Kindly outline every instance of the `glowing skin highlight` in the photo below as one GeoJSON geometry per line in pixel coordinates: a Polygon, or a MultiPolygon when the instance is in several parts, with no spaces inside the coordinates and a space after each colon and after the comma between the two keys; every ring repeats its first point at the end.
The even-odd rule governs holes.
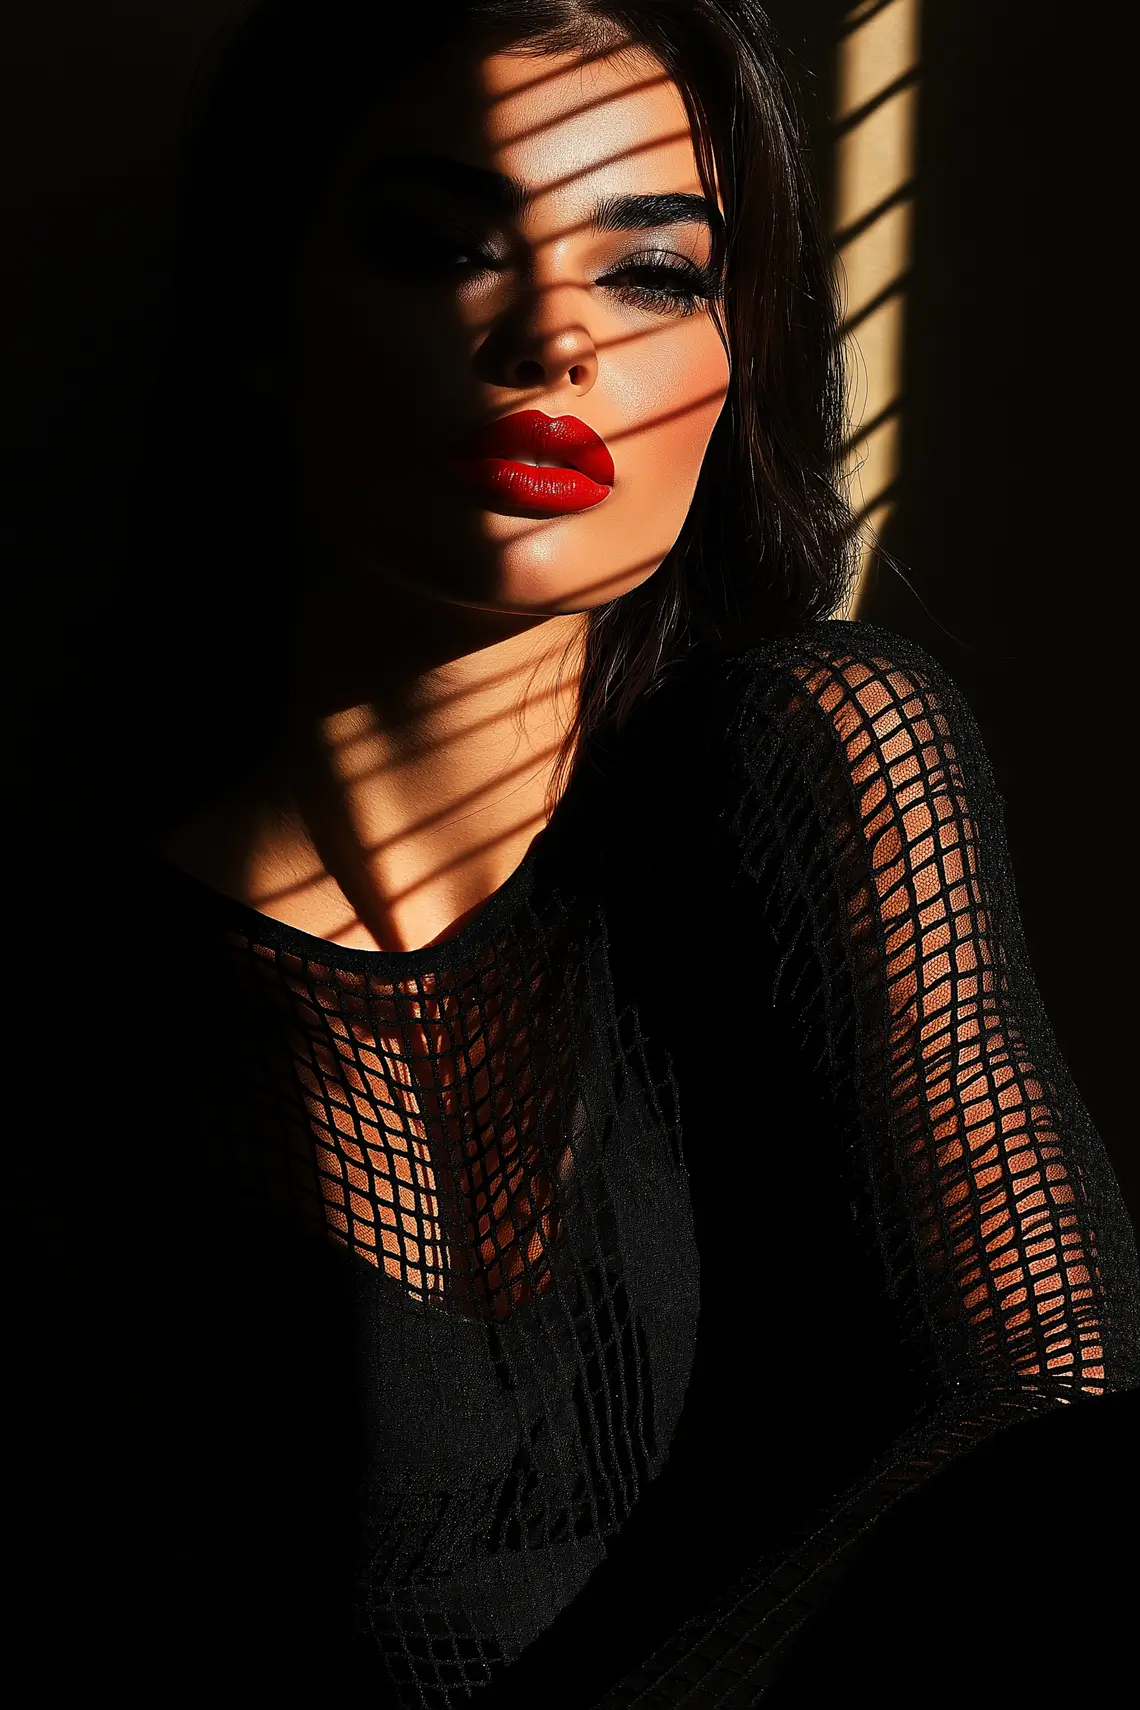
{"type": "Polygon", "coordinates": [[[629,590],[657,567],[679,535],[727,388],[728,361],[711,316],[636,298],[620,268],[646,252],[698,267],[709,259],[709,230],[694,218],[647,230],[594,230],[590,216],[605,202],[639,195],[702,194],[681,94],[652,57],[632,48],[619,57],[586,64],[506,53],[473,64],[460,53],[432,76],[429,102],[417,87],[381,109],[349,149],[312,231],[297,289],[290,405],[311,505],[345,551],[399,567],[442,595],[510,611],[577,612],[629,590]],[[455,488],[440,480],[440,463],[454,436],[526,407],[575,416],[604,439],[617,468],[613,496],[593,513],[541,522],[487,510],[474,519],[455,488]],[[518,216],[490,211],[486,202],[418,162],[440,159],[501,176],[521,187],[530,200],[518,216]],[[483,240],[496,259],[486,268],[433,273],[407,252],[411,241],[445,245],[457,235],[483,240]],[[495,551],[472,552],[473,536],[495,551]],[[474,105],[482,134],[471,134],[474,105]]]}
{"type": "Polygon", "coordinates": [[[265,600],[290,599],[295,631],[290,739],[266,770],[163,841],[164,852],[207,881],[314,935],[366,948],[408,949],[448,937],[507,879],[546,820],[546,790],[576,696],[585,614],[652,576],[679,536],[728,386],[729,362],[709,309],[711,233],[682,96],[652,55],[632,47],[604,58],[460,50],[400,84],[348,143],[300,241],[286,324],[251,361],[250,373],[283,412],[291,451],[296,563],[265,600]],[[613,487],[588,506],[538,512],[521,477],[494,493],[461,479],[448,457],[464,438],[525,412],[575,420],[602,440],[613,462],[613,487]]]}

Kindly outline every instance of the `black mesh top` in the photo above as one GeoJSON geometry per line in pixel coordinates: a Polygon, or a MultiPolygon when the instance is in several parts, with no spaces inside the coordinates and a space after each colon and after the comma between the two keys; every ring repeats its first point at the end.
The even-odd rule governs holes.
{"type": "Polygon", "coordinates": [[[121,1683],[159,1657],[167,1702],[223,1702],[488,1710],[531,1705],[745,1706],[764,1696],[794,1635],[889,1512],[976,1445],[1034,1415],[1140,1385],[1140,1290],[1135,1246],[1113,1175],[1042,1016],[1019,929],[994,784],[969,714],[937,665],[895,636],[832,621],[727,660],[694,655],[649,698],[627,731],[589,750],[549,824],[510,879],[450,942],[409,953],[341,948],[260,914],[152,858],[114,850],[99,908],[64,921],[58,957],[42,927],[29,967],[51,1045],[31,1100],[38,1138],[28,1176],[48,1336],[64,1517],[49,1521],[51,1573],[104,1608],[100,1643],[121,1683]],[[60,1099],[81,1131],[55,1146],[60,1099]]]}

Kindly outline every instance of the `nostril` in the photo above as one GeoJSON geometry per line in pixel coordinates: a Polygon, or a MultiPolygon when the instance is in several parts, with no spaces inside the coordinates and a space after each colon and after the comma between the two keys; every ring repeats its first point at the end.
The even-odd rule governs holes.
{"type": "Polygon", "coordinates": [[[569,378],[572,384],[584,384],[587,379],[587,371],[585,367],[581,365],[576,365],[569,370],[569,378]]]}
{"type": "Polygon", "coordinates": [[[517,377],[520,384],[526,385],[541,384],[545,378],[541,363],[527,358],[519,363],[517,369],[517,377]]]}

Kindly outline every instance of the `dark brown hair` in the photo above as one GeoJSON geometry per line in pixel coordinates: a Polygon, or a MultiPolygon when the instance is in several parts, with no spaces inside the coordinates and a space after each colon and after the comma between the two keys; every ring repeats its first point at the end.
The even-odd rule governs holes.
{"type": "Polygon", "coordinates": [[[732,360],[729,396],[709,445],[689,515],[668,558],[642,585],[590,613],[580,703],[555,776],[556,793],[589,735],[621,726],[676,662],[698,645],[732,650],[835,610],[849,584],[852,524],[838,484],[844,417],[838,309],[828,244],[821,229],[803,133],[768,19],[755,0],[424,0],[393,10],[374,0],[268,0],[212,52],[195,89],[186,135],[178,274],[168,360],[156,403],[138,504],[134,551],[117,609],[114,666],[124,709],[112,741],[117,809],[155,825],[236,775],[272,740],[280,716],[281,638],[258,608],[257,571],[284,550],[286,467],[280,427],[238,381],[243,359],[282,309],[293,246],[349,130],[382,95],[390,65],[414,65],[461,36],[488,48],[599,53],[626,39],[651,51],[678,85],[689,112],[705,194],[718,182],[725,211],[723,301],[713,308],[732,360]]]}

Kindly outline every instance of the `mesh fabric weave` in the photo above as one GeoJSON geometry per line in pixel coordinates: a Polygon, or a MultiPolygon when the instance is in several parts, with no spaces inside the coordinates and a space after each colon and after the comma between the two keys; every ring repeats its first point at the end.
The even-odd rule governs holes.
{"type": "Polygon", "coordinates": [[[266,920],[183,879],[190,905],[210,923],[210,1006],[194,1094],[237,1218],[270,1218],[346,1249],[351,1258],[370,1467],[360,1495],[359,1621],[375,1638],[405,1704],[447,1707],[494,1679],[579,1591],[662,1464],[679,1415],[696,1335],[698,1270],[671,1083],[656,1084],[641,1049],[634,1016],[611,1008],[603,915],[554,891],[537,899],[529,866],[495,897],[496,930],[483,919],[468,956],[448,945],[409,954],[345,950],[266,920]]]}
{"type": "Polygon", "coordinates": [[[320,1680],[352,1622],[366,1649],[365,1693],[404,1710],[548,1704],[736,1709],[762,1700],[796,1634],[880,1519],[970,1449],[1019,1421],[1140,1385],[1140,1275],[1119,1188],[1042,1015],[1018,922],[996,790],[971,717],[943,673],[917,649],[865,626],[829,622],[737,657],[681,669],[570,795],[515,875],[451,942],[405,954],[343,949],[273,921],[155,862],[128,987],[154,1004],[111,1001],[93,1075],[119,1074],[115,1112],[147,1169],[109,1173],[88,1147],[86,1196],[72,1174],[40,1190],[70,1339],[90,1346],[90,1391],[110,1420],[101,1472],[132,1552],[162,1582],[154,1603],[187,1655],[216,1627],[228,1669],[312,1558],[327,1514],[345,1522],[266,1645],[261,1703],[305,1703],[288,1647],[305,1642],[320,1680]],[[191,1581],[232,1616],[185,1602],[191,1581]],[[123,1097],[153,1073],[158,1099],[123,1097]],[[101,1215],[132,1238],[108,1242],[101,1215]]]}
{"type": "Polygon", "coordinates": [[[728,743],[737,782],[726,811],[738,860],[736,893],[773,945],[772,1006],[786,1010],[834,1115],[864,1240],[876,1250],[904,1346],[926,1375],[930,1403],[776,1564],[763,1560],[604,1698],[604,1710],[625,1706],[743,1707],[758,1701],[777,1670],[781,1643],[804,1621],[843,1568],[845,1553],[885,1511],[958,1454],[1033,1412],[1136,1386],[1140,1377],[1140,1315],[1134,1242],[1109,1164],[1054,1042],[1033,982],[1013,892],[998,795],[973,719],[944,673],[916,648],[864,625],[829,623],[747,655],[731,669],[728,743]]]}

